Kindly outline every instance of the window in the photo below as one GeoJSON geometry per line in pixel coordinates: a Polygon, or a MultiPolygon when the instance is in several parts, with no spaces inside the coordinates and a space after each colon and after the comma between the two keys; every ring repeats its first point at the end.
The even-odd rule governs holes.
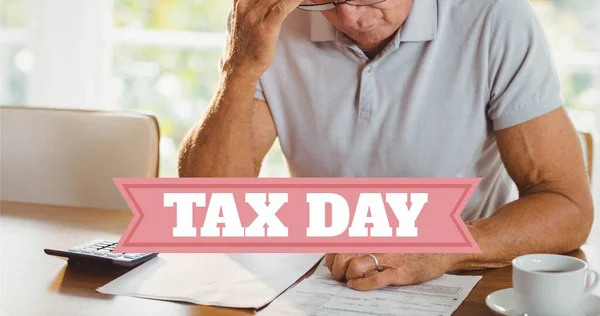
{"type": "MultiPolygon", "coordinates": [[[[51,7],[42,0],[4,0],[0,24],[0,104],[13,105],[58,106],[152,111],[161,123],[161,177],[176,177],[177,153],[181,140],[190,128],[202,118],[214,91],[217,78],[217,60],[221,54],[225,39],[226,20],[232,2],[217,0],[122,0],[102,1],[54,0],[51,7]],[[87,95],[77,95],[77,91],[88,91],[87,95]]],[[[266,158],[261,176],[287,176],[287,171],[278,141],[266,158]]]]}
{"type": "Polygon", "coordinates": [[[31,71],[33,62],[31,54],[27,48],[25,39],[26,35],[24,29],[26,26],[26,12],[25,1],[21,0],[4,0],[1,2],[0,19],[0,104],[26,104],[27,100],[27,75],[31,71]]]}
{"type": "MultiPolygon", "coordinates": [[[[0,14],[0,104],[16,105],[58,106],[92,108],[150,110],[158,116],[162,129],[161,158],[161,176],[168,177],[176,176],[176,160],[179,143],[190,127],[201,119],[213,94],[217,77],[217,60],[222,51],[227,15],[231,7],[232,1],[211,0],[53,0],[51,6],[47,0],[0,0],[2,7],[0,14]]],[[[596,12],[600,12],[600,0],[532,0],[552,44],[566,99],[576,126],[580,129],[600,128],[600,100],[600,24],[596,12]]],[[[287,176],[286,166],[277,141],[264,164],[263,176],[287,176]]]]}
{"type": "MultiPolygon", "coordinates": [[[[126,109],[150,110],[159,117],[163,134],[161,143],[162,161],[161,176],[176,176],[177,152],[181,141],[190,128],[202,118],[212,97],[218,77],[217,61],[221,54],[225,40],[226,21],[232,2],[217,0],[175,1],[171,0],[116,0],[114,14],[115,31],[113,88],[116,93],[116,102],[126,109]]],[[[282,159],[277,159],[281,154],[278,146],[274,146],[265,164],[264,176],[283,176],[285,170],[282,159]]]]}
{"type": "Polygon", "coordinates": [[[600,1],[594,0],[534,0],[532,2],[545,29],[553,50],[567,106],[571,111],[574,122],[580,130],[590,130],[595,122],[593,112],[600,113],[600,36],[600,23],[597,13],[600,9],[600,1]]]}
{"type": "Polygon", "coordinates": [[[162,133],[161,150],[161,176],[176,176],[177,151],[180,142],[190,128],[199,121],[208,106],[217,76],[216,61],[219,57],[224,39],[223,29],[227,12],[227,2],[215,0],[201,1],[176,1],[154,0],[145,1],[123,0],[115,0],[114,16],[115,35],[113,72],[113,87],[116,94],[116,102],[126,109],[149,110],[157,115],[161,124],[162,133]]]}

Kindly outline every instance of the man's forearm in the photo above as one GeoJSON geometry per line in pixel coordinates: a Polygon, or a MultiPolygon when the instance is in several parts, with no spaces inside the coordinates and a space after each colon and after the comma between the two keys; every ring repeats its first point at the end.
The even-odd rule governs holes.
{"type": "Polygon", "coordinates": [[[212,100],[204,120],[191,130],[182,144],[179,159],[179,176],[184,177],[255,177],[252,141],[252,122],[254,93],[257,80],[239,73],[227,72],[222,77],[219,88],[212,100]]]}
{"type": "Polygon", "coordinates": [[[564,195],[550,192],[541,192],[525,196],[516,201],[504,206],[492,217],[471,222],[467,226],[483,253],[473,254],[455,255],[455,270],[463,270],[500,267],[509,265],[512,259],[520,255],[531,253],[565,253],[576,249],[584,243],[588,236],[591,226],[593,215],[593,207],[585,197],[576,201],[571,199],[564,195]]]}

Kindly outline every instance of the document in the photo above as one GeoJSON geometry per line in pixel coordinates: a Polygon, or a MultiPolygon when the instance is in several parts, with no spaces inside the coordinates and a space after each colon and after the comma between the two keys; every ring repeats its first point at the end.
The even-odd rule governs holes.
{"type": "Polygon", "coordinates": [[[106,294],[130,296],[153,299],[186,302],[195,304],[242,308],[260,308],[270,302],[292,285],[318,263],[324,254],[159,254],[159,256],[139,266],[111,282],[97,289],[98,292],[106,294]]]}
{"type": "Polygon", "coordinates": [[[450,315],[458,308],[481,278],[481,276],[466,276],[444,275],[437,279],[419,285],[403,286],[392,286],[377,290],[365,292],[356,291],[333,279],[323,260],[314,274],[283,294],[264,309],[258,312],[258,316],[281,315],[322,316],[345,315],[382,315],[441,316],[450,315]]]}

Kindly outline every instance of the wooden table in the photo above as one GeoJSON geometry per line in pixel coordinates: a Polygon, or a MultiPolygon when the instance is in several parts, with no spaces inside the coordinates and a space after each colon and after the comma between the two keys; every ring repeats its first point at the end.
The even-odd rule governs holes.
{"type": "MultiPolygon", "coordinates": [[[[47,255],[43,252],[43,248],[68,248],[73,245],[98,238],[117,239],[124,231],[132,217],[130,212],[83,209],[4,202],[0,202],[0,315],[7,316],[51,315],[214,315],[253,315],[253,310],[230,309],[119,296],[111,296],[98,293],[94,290],[126,272],[122,270],[93,269],[67,265],[66,261],[47,255]]],[[[511,268],[504,268],[473,273],[483,275],[482,279],[454,315],[493,315],[484,303],[485,297],[493,291],[511,287],[511,268]]],[[[587,260],[593,268],[600,269],[600,253],[597,248],[587,247],[570,254],[587,260]]]]}

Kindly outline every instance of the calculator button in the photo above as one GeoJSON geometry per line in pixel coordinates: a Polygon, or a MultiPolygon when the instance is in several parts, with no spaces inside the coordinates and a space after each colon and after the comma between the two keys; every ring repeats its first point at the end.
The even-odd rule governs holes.
{"type": "Polygon", "coordinates": [[[105,255],[110,252],[106,250],[97,250],[99,251],[94,251],[94,254],[99,255],[105,255]]]}
{"type": "Polygon", "coordinates": [[[129,259],[133,259],[138,257],[142,255],[139,253],[131,253],[129,254],[125,254],[125,256],[124,257],[129,259]]]}
{"type": "Polygon", "coordinates": [[[80,250],[82,251],[80,252],[84,253],[88,253],[88,254],[93,252],[94,250],[95,252],[95,249],[85,248],[80,250]]]}
{"type": "Polygon", "coordinates": [[[122,256],[124,254],[120,253],[108,253],[107,256],[113,258],[117,258],[122,256]]]}
{"type": "Polygon", "coordinates": [[[82,249],[78,247],[76,247],[68,249],[69,252],[73,252],[76,253],[81,252],[82,249]]]}

